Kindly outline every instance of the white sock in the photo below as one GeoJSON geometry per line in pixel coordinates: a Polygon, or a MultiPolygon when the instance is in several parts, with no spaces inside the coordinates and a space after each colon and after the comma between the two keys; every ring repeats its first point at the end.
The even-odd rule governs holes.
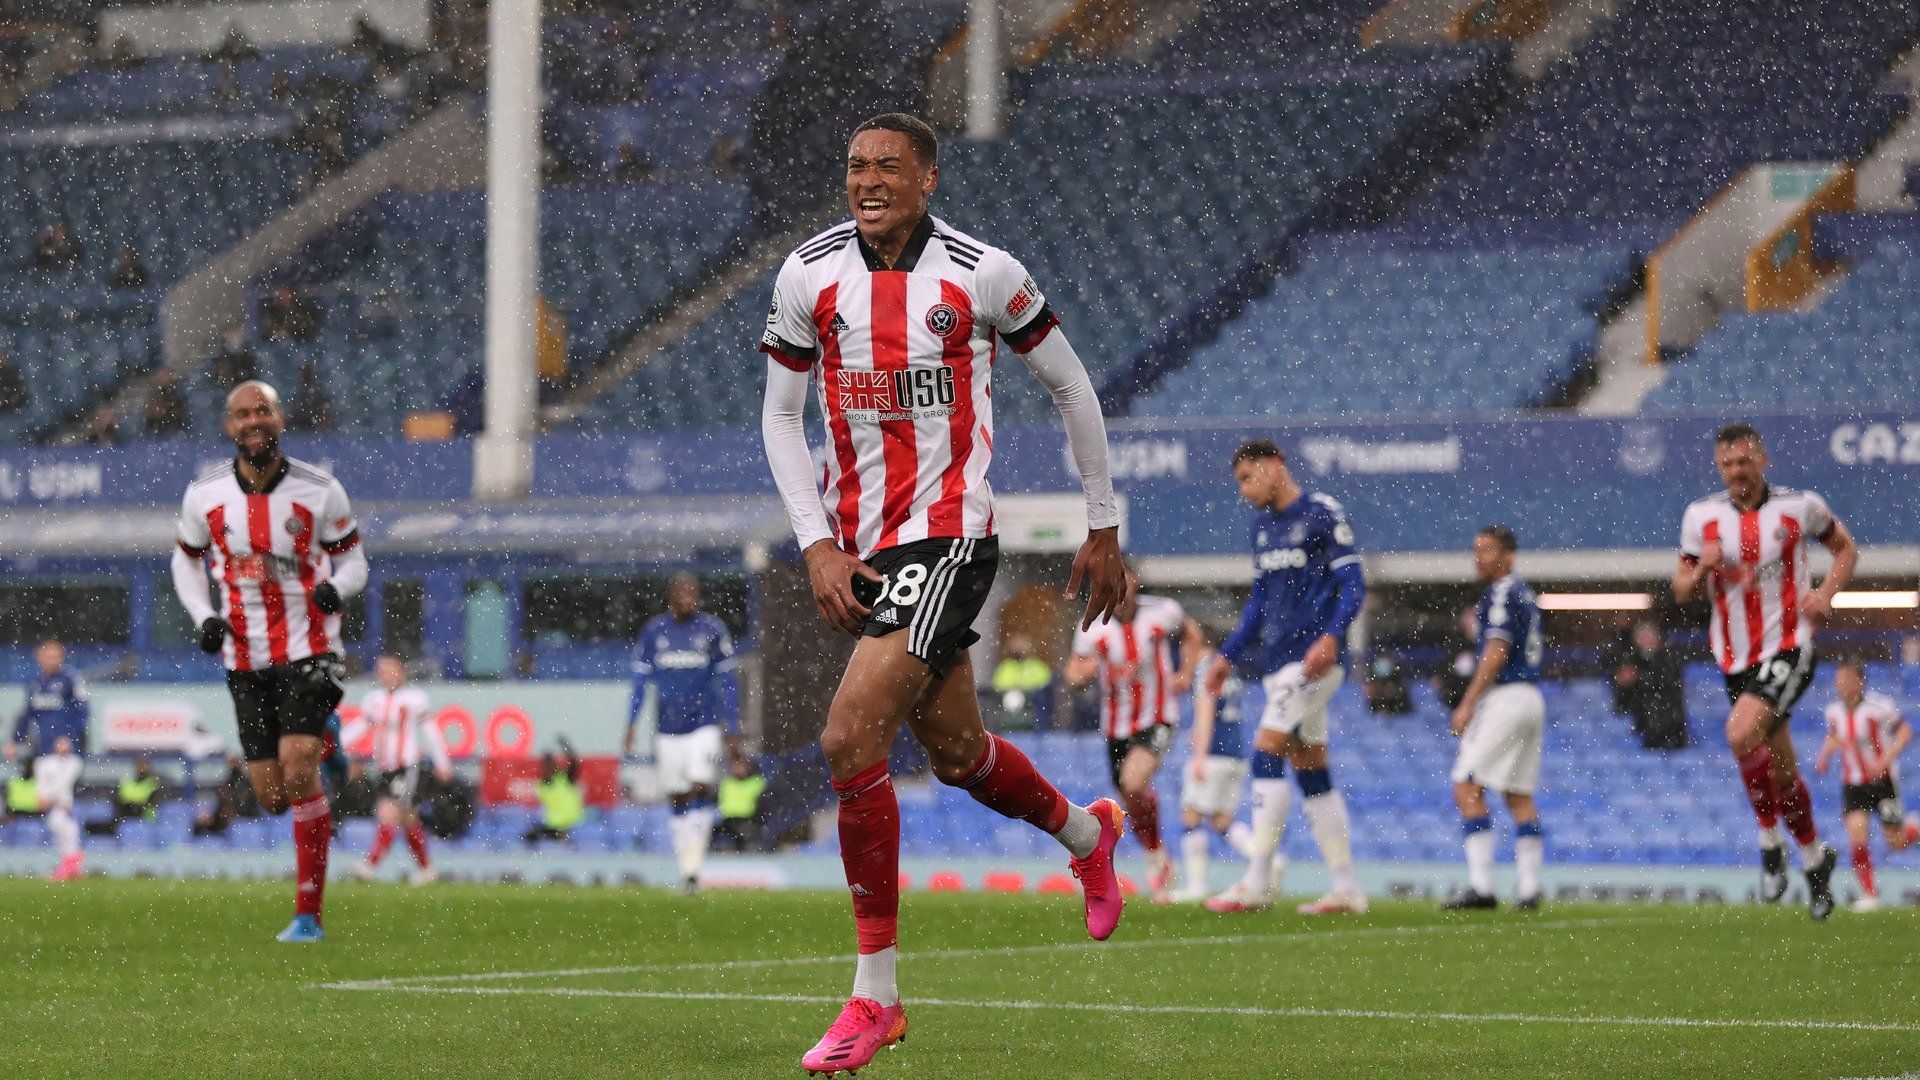
{"type": "Polygon", "coordinates": [[[1350,824],[1343,797],[1339,791],[1334,790],[1303,800],[1303,807],[1331,879],[1333,891],[1348,895],[1356,895],[1360,892],[1355,875],[1351,851],[1350,824]]]}
{"type": "Polygon", "coordinates": [[[1480,895],[1493,895],[1494,834],[1489,828],[1465,835],[1464,842],[1468,866],[1469,889],[1473,892],[1480,895]]]}
{"type": "Polygon", "coordinates": [[[877,952],[858,954],[852,996],[872,999],[884,1007],[896,1005],[899,1001],[896,973],[897,946],[891,946],[877,952]]]}
{"type": "Polygon", "coordinates": [[[1818,839],[1807,844],[1800,845],[1799,849],[1803,869],[1811,869],[1820,863],[1825,853],[1825,847],[1818,839]]]}
{"type": "Polygon", "coordinates": [[[63,807],[56,807],[48,810],[46,818],[48,828],[55,842],[56,850],[64,858],[79,854],[80,850],[78,825],[69,808],[63,807]]]}
{"type": "Polygon", "coordinates": [[[1775,825],[1758,829],[1758,846],[1763,850],[1778,850],[1784,847],[1784,838],[1779,827],[1775,825]]]}
{"type": "Polygon", "coordinates": [[[688,820],[688,861],[690,868],[684,876],[697,877],[703,865],[711,846],[715,810],[706,806],[690,811],[686,816],[688,820]]]}
{"type": "Polygon", "coordinates": [[[1518,881],[1517,895],[1522,898],[1537,896],[1541,891],[1541,871],[1543,863],[1543,839],[1539,836],[1521,836],[1515,840],[1515,862],[1518,881]]]}
{"type": "Polygon", "coordinates": [[[1229,845],[1235,853],[1244,858],[1248,856],[1248,843],[1251,831],[1248,823],[1236,820],[1230,824],[1225,836],[1229,845]]]}
{"type": "Polygon", "coordinates": [[[1256,778],[1251,783],[1253,801],[1251,834],[1247,841],[1248,866],[1242,881],[1244,887],[1264,895],[1270,887],[1271,864],[1283,836],[1291,799],[1291,786],[1285,778],[1256,778]]]}
{"type": "Polygon", "coordinates": [[[1188,830],[1181,841],[1184,875],[1188,888],[1198,891],[1206,887],[1210,850],[1208,833],[1203,825],[1188,830]]]}
{"type": "Polygon", "coordinates": [[[1067,821],[1060,830],[1052,834],[1068,851],[1075,859],[1082,859],[1091,854],[1099,842],[1101,831],[1100,821],[1085,808],[1070,803],[1067,821]]]}

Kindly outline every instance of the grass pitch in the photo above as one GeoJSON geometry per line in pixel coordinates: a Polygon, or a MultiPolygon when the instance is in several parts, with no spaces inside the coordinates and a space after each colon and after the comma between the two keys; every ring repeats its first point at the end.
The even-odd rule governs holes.
{"type": "MultiPolygon", "coordinates": [[[[1426,905],[1381,903],[1368,917],[1327,921],[1277,913],[1235,918],[1134,903],[1113,942],[1086,941],[1076,899],[912,894],[904,898],[901,974],[912,1029],[905,1046],[878,1057],[865,1077],[1042,1077],[1494,1075],[1883,1075],[1920,1070],[1920,908],[1811,923],[1800,908],[1555,905],[1535,914],[1444,916],[1426,905]]],[[[271,940],[289,914],[286,885],[95,880],[64,886],[11,878],[0,883],[0,1074],[764,1076],[801,1076],[797,1059],[831,1021],[851,982],[848,901],[838,892],[714,893],[692,899],[652,890],[448,885],[421,890],[338,882],[330,890],[326,944],[288,947],[271,940]]]]}

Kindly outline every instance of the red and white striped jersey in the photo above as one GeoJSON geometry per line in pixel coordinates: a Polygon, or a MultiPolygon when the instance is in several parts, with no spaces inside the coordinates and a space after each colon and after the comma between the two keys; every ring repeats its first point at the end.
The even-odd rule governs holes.
{"type": "Polygon", "coordinates": [[[1710,644],[1723,672],[1745,671],[1783,651],[1812,644],[1814,628],[1801,620],[1797,605],[1809,590],[1808,543],[1827,538],[1836,520],[1823,498],[1811,492],[1772,486],[1754,511],[1738,511],[1725,491],[1692,502],[1683,515],[1680,546],[1683,557],[1697,559],[1707,543],[1718,542],[1722,546],[1724,572],[1707,576],[1707,589],[1711,605],[1710,644]]]}
{"type": "Polygon", "coordinates": [[[929,538],[983,538],[993,535],[993,503],[986,475],[993,445],[990,382],[999,337],[1021,354],[1038,344],[1057,323],[1044,298],[1019,261],[929,215],[922,219],[894,267],[888,269],[848,221],[811,239],[789,255],[778,276],[760,349],[792,370],[813,373],[830,438],[821,482],[829,521],[842,548],[864,559],[879,550],[929,538]]]}
{"type": "Polygon", "coordinates": [[[1104,732],[1109,739],[1127,738],[1156,724],[1175,724],[1178,704],[1170,686],[1177,669],[1172,660],[1172,647],[1187,618],[1179,602],[1163,597],[1139,595],[1133,619],[1124,621],[1114,618],[1077,632],[1072,648],[1073,655],[1095,657],[1100,661],[1099,675],[1103,696],[1102,714],[1104,732]]]}
{"type": "Polygon", "coordinates": [[[331,555],[344,553],[358,544],[359,536],[344,488],[327,471],[308,463],[287,457],[280,471],[257,492],[244,490],[231,460],[195,479],[185,493],[177,536],[178,545],[192,558],[210,557],[215,590],[224,597],[224,616],[234,630],[223,648],[223,661],[229,670],[250,671],[341,650],[340,617],[320,615],[312,605],[313,589],[331,575],[331,555]]]}
{"type": "Polygon", "coordinates": [[[430,721],[429,697],[418,687],[406,685],[393,692],[379,687],[362,698],[362,721],[371,727],[373,766],[379,772],[401,771],[422,761],[423,749],[437,767],[446,767],[449,761],[443,738],[437,725],[430,721]]]}
{"type": "MultiPolygon", "coordinates": [[[[1878,761],[1903,721],[1896,704],[1886,695],[1868,692],[1863,697],[1859,705],[1851,709],[1838,700],[1827,706],[1826,717],[1830,735],[1838,745],[1842,767],[1842,783],[1849,785],[1869,784],[1869,763],[1878,761]]],[[[1893,769],[1888,775],[1898,776],[1893,769]]]]}

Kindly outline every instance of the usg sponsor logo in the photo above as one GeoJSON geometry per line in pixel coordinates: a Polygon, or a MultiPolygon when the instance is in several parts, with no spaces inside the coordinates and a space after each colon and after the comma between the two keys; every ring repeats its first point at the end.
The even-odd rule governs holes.
{"type": "Polygon", "coordinates": [[[1859,466],[1881,464],[1920,465],[1920,421],[1904,421],[1897,423],[1844,423],[1836,427],[1830,437],[1830,453],[1838,464],[1859,466]]]}
{"type": "Polygon", "coordinates": [[[1315,474],[1325,476],[1333,473],[1372,474],[1454,473],[1461,469],[1461,443],[1456,435],[1435,441],[1358,442],[1345,437],[1303,439],[1298,446],[1300,455],[1315,474]]]}

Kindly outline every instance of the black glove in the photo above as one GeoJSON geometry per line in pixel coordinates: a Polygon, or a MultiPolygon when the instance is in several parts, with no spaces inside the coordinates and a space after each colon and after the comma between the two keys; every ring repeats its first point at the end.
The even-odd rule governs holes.
{"type": "Polygon", "coordinates": [[[324,614],[330,615],[339,613],[342,609],[343,601],[335,586],[329,581],[319,583],[315,588],[313,594],[314,606],[324,614]]]}
{"type": "Polygon", "coordinates": [[[226,637],[232,633],[231,627],[225,619],[213,615],[202,622],[200,629],[199,644],[203,651],[210,654],[220,652],[226,637]]]}

